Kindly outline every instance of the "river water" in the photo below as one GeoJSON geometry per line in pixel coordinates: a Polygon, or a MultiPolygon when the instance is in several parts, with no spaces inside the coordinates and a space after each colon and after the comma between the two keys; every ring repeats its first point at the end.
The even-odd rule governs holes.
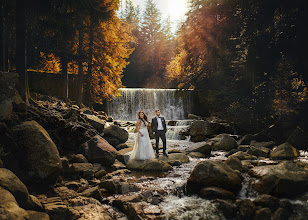
{"type": "MultiPolygon", "coordinates": [[[[134,176],[137,179],[136,184],[140,189],[145,191],[147,190],[160,192],[162,191],[167,192],[167,195],[160,204],[164,219],[176,219],[180,220],[185,219],[205,219],[216,220],[225,219],[221,211],[217,209],[210,200],[203,199],[197,196],[185,196],[185,187],[187,180],[196,164],[203,160],[226,160],[226,152],[220,151],[212,151],[210,158],[195,158],[189,157],[190,161],[179,166],[174,166],[172,170],[164,174],[135,172],[126,175],[134,176]]],[[[178,134],[180,130],[185,130],[191,124],[191,120],[185,120],[181,121],[177,121],[175,126],[168,126],[167,141],[167,150],[175,149],[184,152],[186,148],[190,147],[193,143],[189,139],[181,140],[183,138],[178,134]]],[[[241,189],[236,196],[239,199],[254,199],[259,195],[250,186],[255,179],[251,178],[247,173],[242,173],[243,180],[241,189]]],[[[308,214],[308,194],[293,200],[289,200],[294,206],[296,211],[292,219],[305,219],[306,214],[308,214]]],[[[135,141],[136,133],[133,133],[135,127],[131,127],[127,130],[130,130],[128,143],[135,141]]],[[[308,162],[308,153],[301,150],[301,157],[298,159],[304,162],[308,162]]],[[[153,146],[155,141],[156,140],[151,139],[153,146]]]]}

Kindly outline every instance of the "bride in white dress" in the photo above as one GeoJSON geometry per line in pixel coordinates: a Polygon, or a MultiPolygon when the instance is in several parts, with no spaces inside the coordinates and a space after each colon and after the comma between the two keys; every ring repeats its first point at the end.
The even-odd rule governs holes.
{"type": "Polygon", "coordinates": [[[138,112],[138,118],[136,126],[137,136],[134,147],[132,151],[128,153],[130,155],[129,160],[145,160],[155,158],[155,154],[151,143],[147,127],[148,126],[148,122],[147,117],[143,111],[138,112]]]}

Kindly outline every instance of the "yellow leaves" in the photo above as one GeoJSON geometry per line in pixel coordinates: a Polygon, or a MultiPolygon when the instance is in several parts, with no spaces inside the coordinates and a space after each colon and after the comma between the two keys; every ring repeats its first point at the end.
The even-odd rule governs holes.
{"type": "Polygon", "coordinates": [[[169,80],[175,80],[177,79],[184,74],[183,68],[183,64],[185,57],[186,59],[187,53],[183,48],[178,54],[173,57],[173,58],[170,62],[170,63],[166,68],[166,75],[169,80]]]}
{"type": "Polygon", "coordinates": [[[61,69],[61,66],[60,59],[53,54],[54,53],[48,54],[46,54],[42,52],[40,52],[41,59],[39,69],[36,71],[40,72],[55,73],[59,73],[61,69]]]}

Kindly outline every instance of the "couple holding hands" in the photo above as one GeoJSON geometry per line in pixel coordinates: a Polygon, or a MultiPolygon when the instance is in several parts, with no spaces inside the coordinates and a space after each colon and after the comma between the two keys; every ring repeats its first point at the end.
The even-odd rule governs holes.
{"type": "Polygon", "coordinates": [[[129,160],[143,160],[152,159],[156,157],[157,159],[159,156],[159,138],[161,138],[163,143],[163,154],[167,157],[169,156],[168,155],[166,151],[166,131],[167,131],[165,119],[160,115],[160,111],[158,108],[155,112],[156,116],[152,119],[151,126],[152,130],[155,135],[156,143],[156,155],[155,155],[150,139],[147,127],[149,123],[146,114],[142,111],[141,110],[138,114],[138,118],[136,126],[137,136],[134,146],[133,150],[127,153],[129,156],[129,160]]]}

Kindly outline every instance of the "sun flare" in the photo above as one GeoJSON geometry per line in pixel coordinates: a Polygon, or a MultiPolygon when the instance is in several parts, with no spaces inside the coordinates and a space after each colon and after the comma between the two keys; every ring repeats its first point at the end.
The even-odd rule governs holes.
{"type": "Polygon", "coordinates": [[[187,0],[169,0],[165,1],[166,0],[162,1],[164,5],[162,5],[162,10],[165,10],[168,15],[170,16],[171,20],[182,20],[184,17],[188,9],[188,5],[187,0]]]}

